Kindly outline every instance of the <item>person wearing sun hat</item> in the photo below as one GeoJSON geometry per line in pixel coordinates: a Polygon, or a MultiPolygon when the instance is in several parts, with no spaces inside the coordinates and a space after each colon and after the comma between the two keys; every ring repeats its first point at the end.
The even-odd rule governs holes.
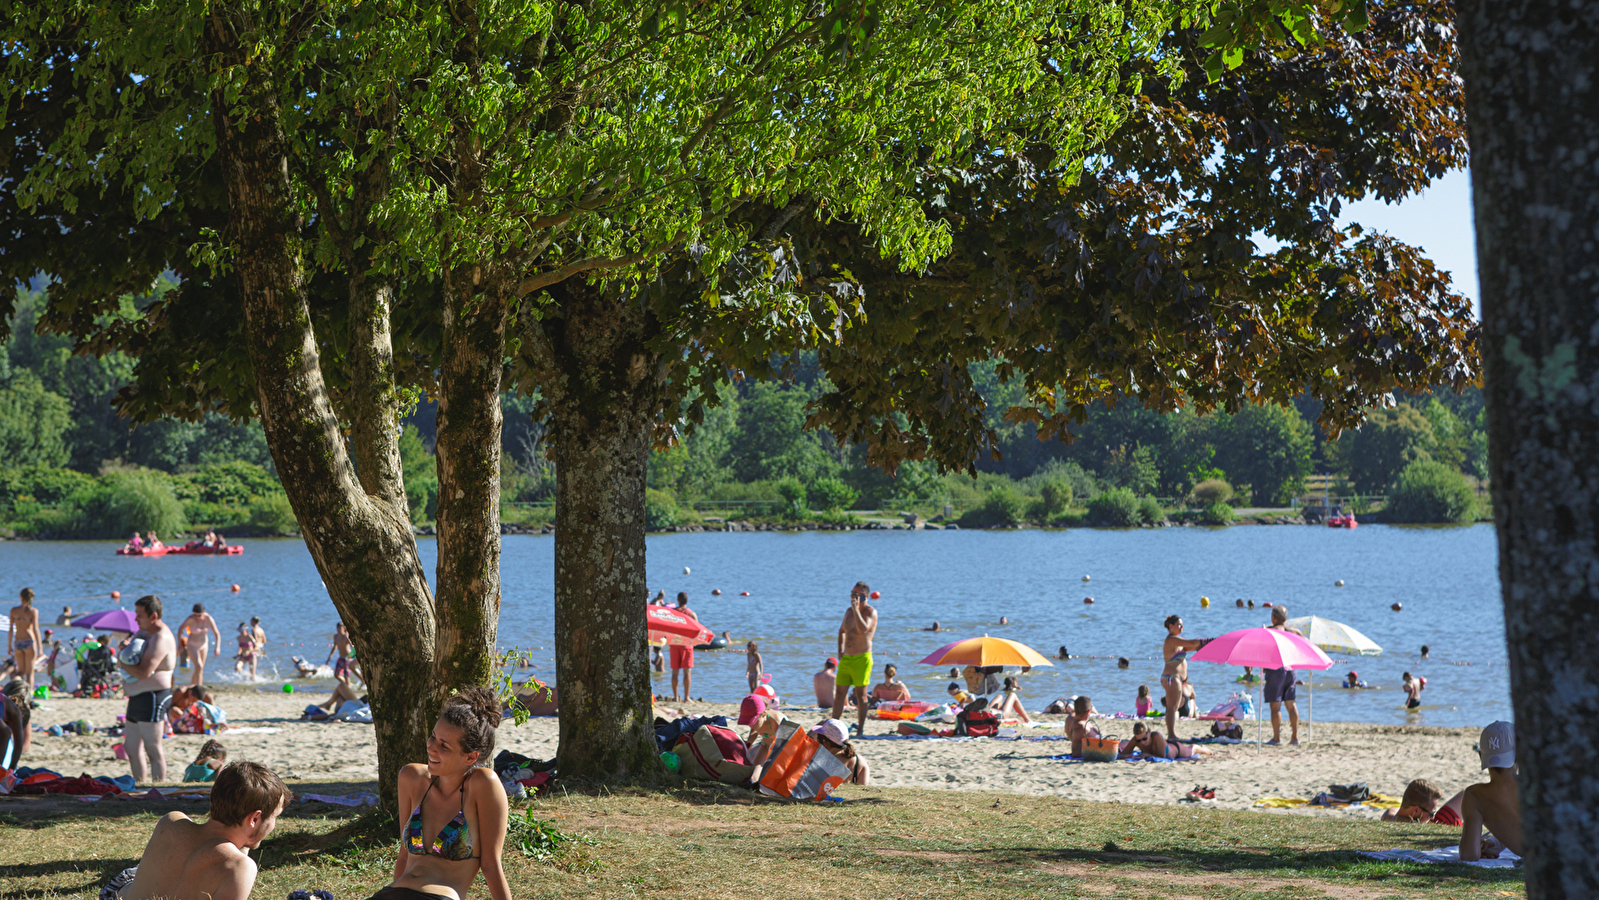
{"type": "Polygon", "coordinates": [[[850,782],[859,785],[869,785],[869,765],[856,751],[854,744],[850,742],[848,726],[839,718],[827,718],[812,728],[811,733],[825,749],[849,768],[851,775],[850,782]]]}
{"type": "Polygon", "coordinates": [[[1524,853],[1515,768],[1515,732],[1511,722],[1496,721],[1483,729],[1478,746],[1482,767],[1489,771],[1489,781],[1466,788],[1460,805],[1464,824],[1459,845],[1459,859],[1465,863],[1485,857],[1496,858],[1503,848],[1521,857],[1524,853]],[[1490,834],[1485,840],[1482,833],[1485,826],[1490,834]]]}

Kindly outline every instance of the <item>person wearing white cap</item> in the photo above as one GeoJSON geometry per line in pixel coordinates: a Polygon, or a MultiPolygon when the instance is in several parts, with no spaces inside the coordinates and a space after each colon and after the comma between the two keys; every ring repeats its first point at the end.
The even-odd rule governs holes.
{"type": "Polygon", "coordinates": [[[1483,729],[1478,746],[1482,767],[1489,771],[1489,782],[1468,787],[1462,799],[1461,812],[1464,824],[1459,846],[1459,858],[1464,862],[1497,857],[1503,848],[1519,856],[1524,855],[1515,769],[1515,735],[1512,723],[1496,721],[1483,729]],[[1482,833],[1485,826],[1491,835],[1485,840],[1482,833]]]}
{"type": "Polygon", "coordinates": [[[811,732],[821,745],[847,766],[851,772],[851,783],[862,785],[869,785],[869,767],[866,761],[858,755],[854,746],[850,741],[848,726],[839,718],[828,718],[812,728],[811,732]]]}

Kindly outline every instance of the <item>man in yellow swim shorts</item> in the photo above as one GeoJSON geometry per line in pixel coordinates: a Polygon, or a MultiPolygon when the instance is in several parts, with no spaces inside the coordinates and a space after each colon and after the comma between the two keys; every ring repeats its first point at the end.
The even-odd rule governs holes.
{"type": "Polygon", "coordinates": [[[850,608],[845,614],[838,633],[839,663],[831,718],[840,719],[848,696],[853,689],[858,717],[857,734],[863,734],[868,710],[867,690],[872,672],[872,642],[878,622],[878,612],[869,605],[870,588],[863,582],[857,582],[851,591],[850,608]]]}

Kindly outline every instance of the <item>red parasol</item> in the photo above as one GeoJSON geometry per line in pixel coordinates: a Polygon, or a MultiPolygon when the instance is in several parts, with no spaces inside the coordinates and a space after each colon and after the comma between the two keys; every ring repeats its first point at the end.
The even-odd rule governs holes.
{"type": "Polygon", "coordinates": [[[672,607],[650,606],[646,609],[650,641],[657,641],[668,645],[693,647],[700,644],[708,643],[715,638],[715,633],[690,616],[672,607]]]}

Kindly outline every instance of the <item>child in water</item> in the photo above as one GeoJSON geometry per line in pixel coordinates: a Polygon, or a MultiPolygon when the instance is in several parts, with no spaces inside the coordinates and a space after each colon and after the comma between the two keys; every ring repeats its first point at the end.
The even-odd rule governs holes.
{"type": "Polygon", "coordinates": [[[1150,695],[1150,688],[1146,685],[1140,685],[1138,689],[1137,695],[1135,703],[1136,713],[1139,718],[1146,717],[1153,707],[1153,705],[1150,695]]]}
{"type": "Polygon", "coordinates": [[[1407,700],[1405,705],[1407,709],[1416,709],[1421,705],[1419,697],[1425,686],[1424,680],[1413,678],[1412,673],[1406,672],[1403,675],[1403,688],[1407,695],[1407,700]]]}
{"type": "Polygon", "coordinates": [[[747,674],[750,691],[755,692],[760,683],[763,672],[763,661],[756,642],[750,641],[747,645],[747,674]]]}

